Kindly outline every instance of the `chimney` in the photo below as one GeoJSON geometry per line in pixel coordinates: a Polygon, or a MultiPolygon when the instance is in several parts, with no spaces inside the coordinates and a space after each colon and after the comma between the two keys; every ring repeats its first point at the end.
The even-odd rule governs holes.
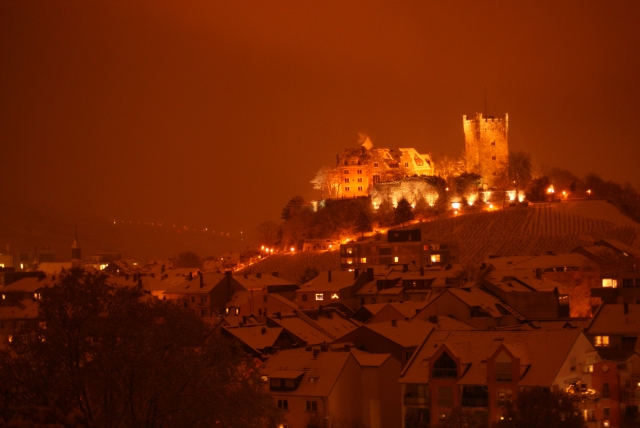
{"type": "Polygon", "coordinates": [[[322,343],[320,346],[321,353],[322,352],[328,352],[329,350],[329,345],[326,343],[322,343]]]}
{"type": "Polygon", "coordinates": [[[423,277],[425,272],[424,269],[424,268],[422,265],[420,268],[420,276],[423,277]]]}
{"type": "Polygon", "coordinates": [[[277,319],[281,319],[282,317],[282,316],[281,312],[277,311],[279,312],[276,312],[276,317],[277,319]]]}
{"type": "Polygon", "coordinates": [[[143,283],[141,278],[138,278],[138,286],[141,287],[143,286],[143,283]]]}
{"type": "Polygon", "coordinates": [[[312,350],[312,357],[313,359],[317,359],[320,352],[320,349],[316,348],[312,350]]]}
{"type": "Polygon", "coordinates": [[[537,279],[542,279],[542,269],[538,268],[536,268],[535,273],[536,280],[537,279]]]}
{"type": "Polygon", "coordinates": [[[55,282],[56,278],[56,276],[54,275],[52,275],[52,282],[55,282]]]}
{"type": "Polygon", "coordinates": [[[328,277],[328,282],[331,282],[332,280],[331,270],[330,270],[326,272],[328,273],[328,274],[327,279],[328,277]]]}
{"type": "Polygon", "coordinates": [[[165,267],[164,263],[161,267],[161,273],[164,273],[165,271],[165,267]]]}
{"type": "Polygon", "coordinates": [[[125,274],[125,280],[128,280],[129,278],[129,274],[125,274]]]}
{"type": "Polygon", "coordinates": [[[279,277],[279,273],[277,272],[272,272],[272,276],[275,277],[279,277]]]}
{"type": "Polygon", "coordinates": [[[367,270],[367,274],[369,282],[374,280],[374,268],[372,267],[368,267],[367,270]]]}
{"type": "Polygon", "coordinates": [[[261,328],[261,334],[264,334],[262,335],[266,334],[266,327],[264,326],[262,327],[261,328]]]}
{"type": "Polygon", "coordinates": [[[408,267],[409,265],[407,264],[403,264],[403,269],[402,271],[403,273],[408,271],[408,267]]]}
{"type": "Polygon", "coordinates": [[[395,318],[394,317],[391,321],[391,325],[394,327],[397,327],[397,319],[395,318]]]}
{"type": "Polygon", "coordinates": [[[629,306],[628,302],[623,302],[623,310],[625,315],[628,315],[629,311],[629,306]]]}
{"type": "Polygon", "coordinates": [[[193,277],[193,276],[192,272],[189,272],[188,277],[188,281],[192,281],[193,277]]]}
{"type": "Polygon", "coordinates": [[[203,288],[204,286],[204,278],[202,273],[201,271],[199,276],[200,284],[200,288],[203,288]]]}
{"type": "Polygon", "coordinates": [[[434,324],[437,324],[438,323],[437,316],[433,315],[428,317],[428,321],[434,324]]]}
{"type": "Polygon", "coordinates": [[[354,269],[354,280],[357,280],[359,275],[359,271],[358,269],[354,269]]]}
{"type": "Polygon", "coordinates": [[[225,275],[227,284],[227,301],[231,300],[231,286],[232,272],[228,270],[229,271],[225,271],[225,275]]]}

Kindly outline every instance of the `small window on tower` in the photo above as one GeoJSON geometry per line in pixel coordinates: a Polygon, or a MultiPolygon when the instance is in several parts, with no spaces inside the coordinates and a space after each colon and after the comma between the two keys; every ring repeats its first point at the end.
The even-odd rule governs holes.
{"type": "Polygon", "coordinates": [[[495,141],[492,141],[491,145],[494,146],[496,145],[495,141]]]}
{"type": "Polygon", "coordinates": [[[492,156],[492,160],[496,160],[496,156],[492,156]]]}

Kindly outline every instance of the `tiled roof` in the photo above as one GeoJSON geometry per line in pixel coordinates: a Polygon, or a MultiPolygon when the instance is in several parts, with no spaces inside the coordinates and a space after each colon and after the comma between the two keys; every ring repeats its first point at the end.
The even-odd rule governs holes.
{"type": "Polygon", "coordinates": [[[302,348],[281,351],[270,357],[260,370],[262,374],[272,378],[283,376],[290,378],[296,374],[304,373],[296,391],[278,391],[277,395],[283,395],[311,397],[327,397],[330,393],[338,379],[348,360],[355,357],[349,352],[317,352],[315,358],[313,351],[302,348]]]}

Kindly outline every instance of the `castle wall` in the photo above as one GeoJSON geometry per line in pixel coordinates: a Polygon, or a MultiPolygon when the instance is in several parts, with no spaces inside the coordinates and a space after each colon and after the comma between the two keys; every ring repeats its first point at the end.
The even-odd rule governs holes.
{"type": "Polygon", "coordinates": [[[475,118],[468,118],[463,114],[463,127],[465,138],[465,151],[467,162],[467,169],[471,172],[477,172],[482,178],[482,184],[492,186],[494,178],[499,170],[505,165],[508,165],[508,113],[497,117],[490,116],[484,119],[481,113],[476,113],[475,118]]]}

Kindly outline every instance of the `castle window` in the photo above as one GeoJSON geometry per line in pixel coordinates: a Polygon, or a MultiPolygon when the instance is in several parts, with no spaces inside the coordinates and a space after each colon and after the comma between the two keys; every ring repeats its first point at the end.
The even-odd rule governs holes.
{"type": "Polygon", "coordinates": [[[378,164],[378,162],[374,162],[374,164],[373,164],[376,169],[379,165],[378,164]]]}
{"type": "Polygon", "coordinates": [[[359,182],[363,182],[363,180],[360,176],[357,180],[359,182]]]}
{"type": "Polygon", "coordinates": [[[358,187],[358,191],[362,191],[363,189],[363,187],[358,187]]]}
{"type": "Polygon", "coordinates": [[[348,192],[350,191],[350,188],[349,187],[345,187],[345,191],[348,192]]]}
{"type": "Polygon", "coordinates": [[[357,170],[358,175],[359,174],[362,174],[362,170],[357,170]]]}
{"type": "Polygon", "coordinates": [[[343,174],[349,174],[349,170],[347,169],[346,168],[343,172],[345,173],[343,174]]]}
{"type": "Polygon", "coordinates": [[[349,183],[349,181],[350,183],[349,178],[345,178],[344,181],[345,183],[349,183]]]}
{"type": "Polygon", "coordinates": [[[405,162],[404,165],[405,167],[409,167],[409,163],[407,162],[405,162]]]}
{"type": "Polygon", "coordinates": [[[491,145],[494,146],[496,145],[495,141],[492,141],[491,145]]]}

